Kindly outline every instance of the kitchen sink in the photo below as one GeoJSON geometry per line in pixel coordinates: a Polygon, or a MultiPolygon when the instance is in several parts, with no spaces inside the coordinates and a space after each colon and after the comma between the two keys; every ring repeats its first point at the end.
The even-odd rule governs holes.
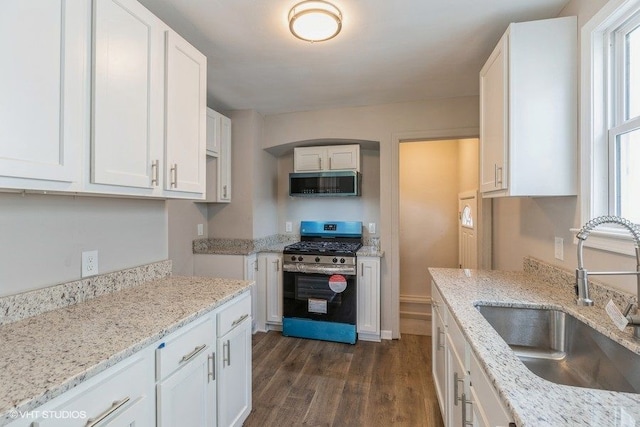
{"type": "Polygon", "coordinates": [[[555,383],[580,387],[600,389],[621,392],[640,393],[640,356],[609,338],[570,315],[559,310],[478,305],[478,310],[511,348],[528,369],[538,376],[555,383]]]}

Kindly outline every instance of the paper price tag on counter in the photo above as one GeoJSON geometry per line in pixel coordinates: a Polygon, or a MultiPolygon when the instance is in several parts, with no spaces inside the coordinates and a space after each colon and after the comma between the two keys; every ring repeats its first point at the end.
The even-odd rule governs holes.
{"type": "Polygon", "coordinates": [[[611,299],[605,306],[605,310],[617,328],[621,331],[625,329],[629,322],[626,318],[613,302],[611,299]]]}

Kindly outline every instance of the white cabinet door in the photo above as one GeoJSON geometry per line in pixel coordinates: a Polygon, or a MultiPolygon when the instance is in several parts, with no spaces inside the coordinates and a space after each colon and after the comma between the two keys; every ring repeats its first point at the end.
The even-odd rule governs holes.
{"type": "Polygon", "coordinates": [[[206,171],[206,57],[171,29],[166,34],[166,148],[165,171],[165,190],[172,190],[204,194],[206,171]]]}
{"type": "Polygon", "coordinates": [[[216,380],[214,374],[214,356],[215,348],[207,347],[194,358],[190,360],[181,368],[164,380],[159,383],[157,387],[158,417],[157,427],[170,427],[193,426],[211,427],[216,425],[216,380]]]}
{"type": "Polygon", "coordinates": [[[159,170],[161,166],[163,140],[164,56],[163,23],[135,0],[103,0],[94,2],[94,51],[93,110],[91,160],[91,183],[146,188],[158,187],[159,170]]]}
{"type": "Polygon", "coordinates": [[[321,171],[325,166],[327,161],[326,158],[327,153],[326,151],[326,147],[296,147],[294,150],[294,172],[302,172],[321,171]]]}
{"type": "Polygon", "coordinates": [[[339,145],[337,146],[330,146],[326,147],[327,151],[327,156],[328,162],[327,169],[332,170],[353,170],[360,171],[360,149],[359,145],[339,145]]]}
{"type": "Polygon", "coordinates": [[[233,426],[240,427],[249,415],[252,405],[252,383],[251,378],[252,374],[251,355],[251,321],[247,318],[230,331],[218,339],[217,377],[218,385],[218,425],[222,427],[233,426]]]}
{"type": "Polygon", "coordinates": [[[358,286],[357,293],[358,302],[357,315],[357,325],[358,339],[365,340],[380,341],[380,260],[376,257],[357,257],[359,270],[357,281],[358,286]]]}
{"type": "Polygon", "coordinates": [[[507,98],[508,92],[507,81],[508,75],[508,33],[500,41],[482,69],[480,75],[480,90],[482,101],[482,107],[480,113],[481,127],[481,142],[480,146],[481,168],[480,175],[481,181],[480,186],[482,192],[491,191],[506,188],[505,171],[506,152],[508,131],[507,127],[508,119],[507,112],[508,102],[507,98]]]}
{"type": "Polygon", "coordinates": [[[88,111],[88,95],[85,89],[88,77],[86,65],[89,35],[88,2],[84,0],[32,0],[28,1],[0,1],[0,53],[2,60],[0,71],[0,176],[74,182],[80,181],[82,148],[85,142],[85,127],[88,111]]]}
{"type": "Polygon", "coordinates": [[[464,355],[459,355],[451,339],[451,335],[447,335],[448,342],[445,351],[447,355],[446,364],[448,368],[447,385],[446,389],[450,392],[447,400],[447,414],[442,414],[445,421],[445,425],[449,426],[461,426],[463,421],[463,397],[469,396],[467,388],[468,380],[466,375],[466,371],[463,359],[464,355]]]}
{"type": "Polygon", "coordinates": [[[432,358],[433,362],[432,370],[436,392],[441,412],[444,419],[446,412],[448,395],[446,386],[447,384],[447,367],[446,362],[447,358],[446,347],[446,325],[444,312],[446,309],[436,288],[432,284],[432,298],[433,302],[432,309],[432,358]]]}
{"type": "Polygon", "coordinates": [[[210,108],[207,108],[207,137],[206,152],[208,156],[217,157],[219,156],[220,144],[220,126],[221,114],[215,111],[210,108]]]}
{"type": "Polygon", "coordinates": [[[231,173],[232,169],[231,142],[231,120],[223,115],[220,122],[221,129],[220,152],[218,160],[218,202],[222,202],[229,203],[231,200],[231,173]]]}
{"type": "Polygon", "coordinates": [[[264,280],[266,293],[266,323],[278,325],[282,325],[282,306],[283,302],[282,285],[282,272],[281,268],[282,262],[282,255],[273,253],[259,254],[260,263],[259,268],[260,280],[264,280]]]}

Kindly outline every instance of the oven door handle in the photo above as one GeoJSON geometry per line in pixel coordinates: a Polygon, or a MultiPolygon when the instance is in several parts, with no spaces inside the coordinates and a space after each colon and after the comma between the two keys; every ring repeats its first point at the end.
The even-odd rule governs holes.
{"type": "Polygon", "coordinates": [[[330,275],[335,274],[352,275],[356,275],[356,267],[345,267],[343,266],[331,267],[311,265],[296,264],[288,263],[283,263],[283,271],[286,272],[311,273],[330,275]]]}

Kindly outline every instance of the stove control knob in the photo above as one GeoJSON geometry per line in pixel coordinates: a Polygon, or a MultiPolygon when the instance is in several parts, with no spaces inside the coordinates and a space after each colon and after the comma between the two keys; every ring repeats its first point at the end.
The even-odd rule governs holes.
{"type": "Polygon", "coordinates": [[[296,256],[292,256],[291,259],[292,261],[296,261],[296,256]]]}
{"type": "Polygon", "coordinates": [[[340,263],[345,263],[345,259],[343,258],[341,258],[340,261],[340,263]]]}
{"type": "Polygon", "coordinates": [[[333,258],[332,261],[333,263],[337,263],[338,261],[338,259],[337,258],[333,258]]]}
{"type": "Polygon", "coordinates": [[[301,261],[299,262],[303,261],[303,257],[301,256],[300,256],[298,257],[298,261],[301,261]]]}
{"type": "Polygon", "coordinates": [[[320,262],[320,258],[318,257],[316,257],[315,260],[315,262],[320,262]]]}

